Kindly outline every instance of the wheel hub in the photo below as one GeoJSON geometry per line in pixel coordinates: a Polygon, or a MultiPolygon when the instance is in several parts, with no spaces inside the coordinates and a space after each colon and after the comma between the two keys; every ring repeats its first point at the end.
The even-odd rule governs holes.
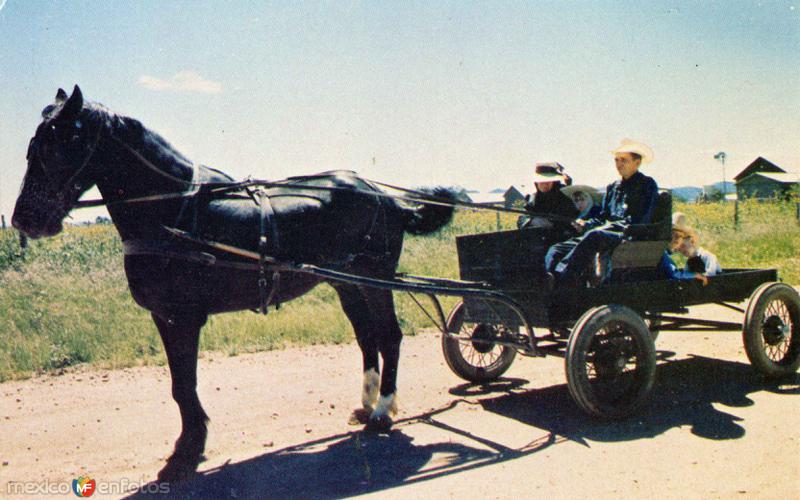
{"type": "Polygon", "coordinates": [[[479,323],[474,329],[472,335],[472,347],[478,352],[484,354],[489,352],[494,348],[495,344],[493,340],[495,337],[495,330],[493,326],[483,323],[479,323]]]}
{"type": "Polygon", "coordinates": [[[775,315],[769,317],[764,321],[762,329],[764,340],[768,345],[772,346],[777,345],[783,342],[789,333],[789,329],[788,325],[785,325],[781,318],[775,315]]]}
{"type": "Polygon", "coordinates": [[[622,373],[627,363],[627,359],[626,350],[623,344],[618,342],[610,342],[602,346],[600,346],[596,349],[593,363],[595,371],[600,378],[614,378],[622,373]]]}

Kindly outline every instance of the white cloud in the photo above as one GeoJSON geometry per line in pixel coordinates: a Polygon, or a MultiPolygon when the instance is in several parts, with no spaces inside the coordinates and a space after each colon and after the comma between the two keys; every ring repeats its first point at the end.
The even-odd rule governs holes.
{"type": "Polygon", "coordinates": [[[151,90],[158,91],[190,92],[199,93],[216,94],[222,92],[222,83],[206,79],[196,72],[187,70],[179,72],[167,79],[163,79],[149,75],[141,75],[138,80],[139,85],[151,90]]]}

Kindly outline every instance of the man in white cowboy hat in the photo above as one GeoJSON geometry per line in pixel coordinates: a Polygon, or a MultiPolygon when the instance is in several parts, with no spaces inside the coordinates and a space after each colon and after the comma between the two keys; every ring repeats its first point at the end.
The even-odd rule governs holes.
{"type": "Polygon", "coordinates": [[[658,188],[655,180],[639,172],[640,164],[652,162],[654,156],[652,149],[643,143],[624,138],[619,146],[612,151],[620,179],[609,185],[603,198],[599,216],[589,219],[577,219],[573,225],[580,236],[551,246],[545,258],[546,270],[554,274],[557,281],[573,285],[583,283],[597,253],[611,250],[628,237],[627,230],[633,224],[646,224],[651,222],[658,195],[658,188]]]}
{"type": "MultiPolygon", "coordinates": [[[[536,165],[533,179],[537,191],[531,196],[526,197],[525,209],[530,212],[531,216],[522,216],[518,222],[519,228],[536,228],[553,229],[558,233],[571,232],[570,222],[578,216],[578,211],[569,197],[561,192],[561,188],[568,183],[569,177],[565,174],[562,166],[556,163],[541,163],[536,165]]],[[[560,234],[556,238],[564,239],[560,234]]]]}

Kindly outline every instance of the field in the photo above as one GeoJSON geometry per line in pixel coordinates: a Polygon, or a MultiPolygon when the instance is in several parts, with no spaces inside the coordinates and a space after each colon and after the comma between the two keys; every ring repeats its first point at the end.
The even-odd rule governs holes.
{"type": "MultiPolygon", "coordinates": [[[[0,381],[28,376],[38,372],[58,370],[81,363],[113,368],[165,362],[159,336],[148,314],[135,304],[129,294],[122,268],[121,244],[112,225],[93,225],[85,227],[70,227],[58,237],[31,242],[23,255],[19,250],[16,231],[0,230],[0,381]]],[[[684,211],[701,236],[701,244],[718,255],[723,267],[776,267],[784,281],[793,284],[800,283],[800,228],[795,217],[795,204],[744,202],[739,204],[739,226],[733,226],[734,204],[677,204],[675,210],[684,211]]],[[[229,354],[277,349],[290,345],[347,343],[353,339],[352,331],[330,286],[322,285],[309,294],[270,313],[266,318],[251,312],[213,316],[201,336],[201,351],[219,351],[229,354]]],[[[457,277],[457,263],[453,238],[459,234],[496,230],[498,220],[493,213],[459,212],[453,224],[432,237],[407,237],[400,270],[428,276],[457,277]]],[[[430,324],[406,294],[397,293],[398,313],[404,333],[410,334],[430,324]]],[[[499,221],[502,228],[513,228],[515,217],[503,215],[499,221]]]]}

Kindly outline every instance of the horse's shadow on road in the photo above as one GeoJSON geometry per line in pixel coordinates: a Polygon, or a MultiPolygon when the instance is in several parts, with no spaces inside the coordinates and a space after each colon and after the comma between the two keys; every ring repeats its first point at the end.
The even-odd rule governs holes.
{"type": "MultiPolygon", "coordinates": [[[[717,440],[740,438],[746,433],[740,418],[714,406],[743,407],[754,405],[748,394],[761,391],[800,395],[800,376],[795,375],[778,383],[765,381],[746,364],[694,356],[687,359],[660,364],[650,401],[637,415],[623,421],[604,421],[588,417],[572,402],[565,384],[527,390],[522,379],[505,379],[483,386],[460,385],[449,392],[458,398],[438,410],[400,420],[389,435],[377,435],[359,431],[322,438],[272,452],[241,462],[202,472],[186,483],[172,486],[170,496],[182,498],[343,498],[441,477],[523,457],[568,440],[589,446],[591,441],[600,442],[626,441],[653,437],[676,427],[688,426],[697,437],[717,440]],[[531,436],[540,436],[523,448],[513,449],[445,423],[439,417],[465,401],[480,405],[484,410],[510,418],[531,427],[531,436]],[[433,425],[442,435],[438,443],[418,444],[403,429],[416,425],[433,425]]],[[[144,496],[140,493],[128,498],[144,496]]]]}

